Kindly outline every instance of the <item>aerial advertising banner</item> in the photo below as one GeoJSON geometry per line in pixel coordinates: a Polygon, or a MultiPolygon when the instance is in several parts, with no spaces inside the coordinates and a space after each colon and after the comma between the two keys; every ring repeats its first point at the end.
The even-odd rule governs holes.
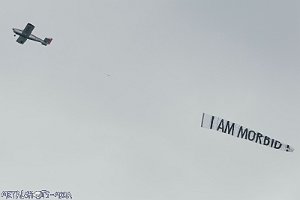
{"type": "Polygon", "coordinates": [[[293,152],[294,150],[290,145],[286,144],[283,143],[279,141],[266,136],[261,133],[242,126],[224,119],[204,113],[203,114],[202,116],[201,127],[214,130],[230,135],[243,139],[244,139],[263,145],[268,146],[272,148],[278,149],[289,152],[293,152]]]}

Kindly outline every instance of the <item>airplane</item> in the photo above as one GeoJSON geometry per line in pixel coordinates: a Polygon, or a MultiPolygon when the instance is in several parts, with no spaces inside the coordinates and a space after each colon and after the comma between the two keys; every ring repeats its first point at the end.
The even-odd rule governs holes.
{"type": "Polygon", "coordinates": [[[39,42],[43,45],[46,46],[51,43],[52,39],[53,38],[45,38],[43,41],[42,39],[37,37],[32,34],[31,34],[35,26],[30,23],[28,23],[25,28],[26,29],[22,30],[15,28],[12,29],[15,34],[14,36],[19,35],[18,39],[15,41],[21,44],[23,44],[25,43],[27,39],[39,42]]]}

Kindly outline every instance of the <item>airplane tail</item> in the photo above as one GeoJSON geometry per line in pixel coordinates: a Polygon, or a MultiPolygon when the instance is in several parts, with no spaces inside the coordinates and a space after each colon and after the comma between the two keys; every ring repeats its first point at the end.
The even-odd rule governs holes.
{"type": "Polygon", "coordinates": [[[52,39],[53,38],[46,38],[44,39],[42,44],[46,46],[47,45],[51,43],[52,39]]]}

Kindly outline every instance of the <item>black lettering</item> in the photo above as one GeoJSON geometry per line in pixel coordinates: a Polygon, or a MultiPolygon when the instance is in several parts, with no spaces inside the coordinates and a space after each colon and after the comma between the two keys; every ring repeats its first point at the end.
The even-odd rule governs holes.
{"type": "Polygon", "coordinates": [[[279,141],[275,141],[274,149],[275,148],[276,149],[280,149],[282,145],[279,141]]]}
{"type": "Polygon", "coordinates": [[[267,146],[270,144],[270,138],[267,136],[265,136],[264,139],[263,144],[267,146]]]}
{"type": "Polygon", "coordinates": [[[261,143],[261,139],[263,136],[261,133],[257,132],[257,134],[256,141],[254,142],[258,143],[258,140],[260,145],[261,143]]]}
{"type": "Polygon", "coordinates": [[[219,124],[217,128],[217,131],[219,131],[219,129],[222,129],[223,134],[224,132],[224,120],[222,119],[219,124]]]}
{"type": "Polygon", "coordinates": [[[210,129],[212,129],[214,120],[214,116],[212,116],[211,121],[210,129]]]}
{"type": "Polygon", "coordinates": [[[232,135],[234,134],[234,129],[235,123],[232,123],[230,127],[230,123],[231,122],[227,121],[225,129],[225,132],[232,135]]]}
{"type": "Polygon", "coordinates": [[[274,144],[274,139],[272,139],[271,142],[271,147],[275,147],[273,146],[274,144]]]}
{"type": "Polygon", "coordinates": [[[241,138],[247,139],[248,131],[248,130],[246,127],[244,131],[242,125],[239,130],[237,138],[238,136],[239,138],[241,134],[241,138]]]}
{"type": "Polygon", "coordinates": [[[248,133],[248,140],[253,141],[255,139],[256,135],[256,133],[252,130],[251,129],[248,133]],[[253,134],[251,134],[251,133],[252,133],[253,134]],[[252,138],[251,136],[252,135],[252,138]]]}

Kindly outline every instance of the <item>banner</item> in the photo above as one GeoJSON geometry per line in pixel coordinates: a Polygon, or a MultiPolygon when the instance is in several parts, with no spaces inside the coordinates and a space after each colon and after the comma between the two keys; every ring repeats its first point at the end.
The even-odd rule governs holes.
{"type": "Polygon", "coordinates": [[[278,149],[289,152],[293,152],[294,150],[295,149],[290,146],[291,145],[285,144],[279,141],[266,136],[261,133],[242,126],[224,119],[204,113],[203,114],[202,116],[201,127],[218,131],[236,137],[244,139],[263,145],[268,146],[275,149],[278,149]]]}

